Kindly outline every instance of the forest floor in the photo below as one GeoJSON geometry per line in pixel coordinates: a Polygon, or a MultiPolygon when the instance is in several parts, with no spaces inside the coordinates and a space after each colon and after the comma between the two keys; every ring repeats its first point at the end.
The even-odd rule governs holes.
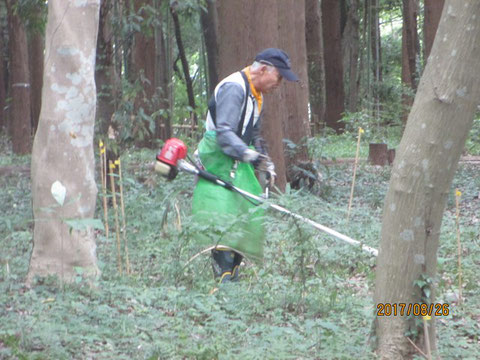
{"type": "MultiPolygon", "coordinates": [[[[188,264],[189,259],[199,251],[194,241],[195,234],[211,230],[193,222],[189,214],[194,179],[182,173],[174,182],[166,182],[154,175],[147,165],[156,156],[152,150],[123,153],[127,230],[132,275],[120,275],[117,269],[114,237],[105,238],[103,231],[97,234],[97,257],[102,274],[93,287],[84,284],[80,270],[77,284],[63,285],[55,278],[44,279],[31,288],[24,286],[32,246],[33,226],[29,171],[10,171],[0,176],[0,359],[354,359],[374,359],[375,334],[371,333],[376,311],[372,298],[375,272],[375,259],[355,248],[286,217],[267,211],[267,239],[263,266],[244,264],[240,283],[226,285],[212,293],[217,286],[212,277],[209,256],[204,254],[188,264]]],[[[436,301],[450,304],[450,315],[436,319],[439,356],[445,359],[477,359],[480,342],[480,290],[478,284],[480,257],[480,164],[462,161],[454,180],[443,219],[438,258],[438,276],[434,279],[436,301]],[[463,304],[458,304],[457,251],[455,188],[462,192],[460,203],[460,225],[462,246],[463,304]]],[[[347,161],[319,166],[324,179],[315,192],[290,190],[272,200],[291,210],[337,230],[374,248],[379,248],[383,201],[388,185],[391,167],[374,167],[362,162],[358,169],[352,213],[347,224],[346,215],[353,165],[347,161]]],[[[17,157],[1,150],[0,167],[28,169],[30,157],[17,157]]],[[[219,236],[228,235],[225,228],[214,231],[219,236]]],[[[102,214],[99,190],[98,217],[102,214]]]]}

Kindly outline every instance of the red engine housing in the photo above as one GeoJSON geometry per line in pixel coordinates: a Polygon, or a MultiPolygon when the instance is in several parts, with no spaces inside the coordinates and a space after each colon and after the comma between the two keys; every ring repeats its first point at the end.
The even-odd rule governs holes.
{"type": "Polygon", "coordinates": [[[177,161],[186,157],[187,153],[187,146],[180,139],[172,138],[167,140],[164,146],[161,151],[157,156],[157,160],[175,167],[177,166],[177,161]]]}

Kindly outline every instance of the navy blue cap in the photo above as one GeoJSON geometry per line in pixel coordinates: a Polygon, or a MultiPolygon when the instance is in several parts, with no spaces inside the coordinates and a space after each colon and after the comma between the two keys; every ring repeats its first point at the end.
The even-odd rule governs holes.
{"type": "Polygon", "coordinates": [[[286,80],[291,81],[298,81],[299,79],[297,75],[291,70],[291,65],[289,57],[287,53],[280,49],[276,48],[267,48],[258,53],[255,58],[255,61],[269,65],[273,65],[286,80]]]}

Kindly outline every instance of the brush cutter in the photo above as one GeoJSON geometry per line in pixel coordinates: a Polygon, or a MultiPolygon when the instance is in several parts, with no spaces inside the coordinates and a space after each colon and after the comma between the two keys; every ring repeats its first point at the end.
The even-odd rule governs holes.
{"type": "MultiPolygon", "coordinates": [[[[174,138],[168,140],[156,158],[155,171],[172,181],[175,178],[179,170],[190,174],[198,176],[217,185],[240,194],[251,201],[253,200],[259,205],[267,201],[264,197],[255,195],[245,191],[235,186],[229,182],[221,179],[215,175],[208,172],[196,166],[185,160],[187,153],[187,147],[181,140],[174,138]]],[[[268,202],[267,205],[271,208],[308,224],[319,230],[331,235],[351,245],[358,246],[364,251],[374,256],[378,256],[378,250],[363,244],[359,241],[351,238],[334,230],[288,210],[278,205],[268,202]]]]}

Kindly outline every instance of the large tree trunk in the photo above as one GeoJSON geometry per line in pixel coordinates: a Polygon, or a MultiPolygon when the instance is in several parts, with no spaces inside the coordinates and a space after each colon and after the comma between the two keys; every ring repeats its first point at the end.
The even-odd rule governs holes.
{"type": "Polygon", "coordinates": [[[218,34],[218,16],[215,4],[215,0],[206,0],[207,7],[206,11],[201,11],[201,20],[203,33],[206,47],[208,62],[208,79],[209,87],[208,91],[209,95],[212,93],[216,85],[219,81],[218,69],[219,65],[218,34]]]}
{"type": "Polygon", "coordinates": [[[114,54],[112,22],[113,4],[111,0],[101,0],[97,46],[95,77],[97,92],[97,100],[96,123],[100,130],[101,135],[106,137],[108,129],[111,123],[112,117],[115,111],[115,99],[117,92],[117,86],[116,88],[117,79],[114,54]]]}
{"type": "Polygon", "coordinates": [[[426,62],[430,54],[431,49],[437,30],[438,26],[441,16],[444,5],[445,0],[425,0],[424,7],[424,58],[426,62]]]}
{"type": "Polygon", "coordinates": [[[322,21],[323,29],[325,70],[326,90],[326,125],[339,133],[343,132],[344,128],[344,124],[341,120],[344,108],[343,66],[341,46],[340,2],[337,0],[322,0],[322,21]]]}
{"type": "MultiPolygon", "coordinates": [[[[290,136],[289,129],[284,129],[284,125],[290,120],[289,128],[294,127],[296,123],[299,130],[303,129],[304,134],[298,133],[294,135],[295,141],[309,135],[304,110],[287,106],[287,96],[294,96],[298,101],[297,107],[308,102],[308,87],[306,72],[305,35],[302,29],[301,35],[291,29],[299,29],[299,23],[293,23],[291,28],[286,26],[285,29],[279,30],[283,25],[280,21],[287,21],[286,16],[301,10],[294,8],[300,5],[292,2],[281,2],[274,0],[264,0],[260,2],[252,0],[245,1],[231,0],[217,2],[220,38],[219,47],[219,73],[220,79],[252,63],[256,53],[267,47],[281,47],[292,57],[293,70],[298,73],[301,81],[299,84],[289,84],[285,81],[274,93],[265,96],[265,116],[263,120],[263,134],[269,146],[269,153],[275,164],[278,176],[277,183],[282,190],[286,183],[286,172],[287,168],[285,159],[283,139],[290,136]],[[294,47],[291,40],[282,40],[281,36],[285,36],[288,28],[295,33],[287,36],[300,36],[294,47]],[[289,87],[302,87],[294,90],[289,87]],[[298,111],[299,117],[293,112],[298,111]],[[292,91],[298,92],[293,95],[292,91]]],[[[301,0],[301,6],[305,6],[301,0]]]]}
{"type": "MultiPolygon", "coordinates": [[[[456,0],[447,0],[438,30],[438,35],[433,45],[430,57],[421,80],[400,146],[394,163],[388,192],[385,200],[381,241],[376,273],[375,303],[380,304],[394,304],[435,303],[434,288],[421,290],[414,282],[422,277],[435,278],[439,240],[442,217],[453,177],[480,99],[480,28],[477,21],[480,16],[480,1],[461,2],[456,0]]],[[[377,320],[378,354],[381,359],[399,359],[410,358],[414,350],[405,337],[405,333],[409,327],[416,327],[415,319],[404,316],[378,316],[377,320]]],[[[429,333],[432,350],[436,348],[434,319],[431,320],[429,333]]],[[[422,327],[416,342],[422,347],[422,327]]]]}
{"type": "Polygon", "coordinates": [[[10,89],[11,107],[9,113],[9,124],[11,135],[13,152],[19,154],[25,154],[30,153],[32,141],[30,94],[31,89],[28,60],[28,56],[27,35],[23,24],[18,14],[12,10],[13,0],[6,0],[8,15],[10,58],[10,89]]]}
{"type": "Polygon", "coordinates": [[[279,24],[283,24],[279,28],[280,47],[284,49],[289,53],[292,65],[300,80],[298,83],[286,82],[282,88],[286,107],[286,116],[283,120],[284,138],[292,142],[297,145],[294,152],[290,152],[286,159],[287,177],[287,181],[292,182],[299,176],[299,172],[296,166],[305,166],[309,159],[306,144],[306,138],[310,136],[310,131],[308,110],[309,90],[309,86],[307,68],[307,57],[305,33],[305,0],[285,0],[278,3],[278,18],[279,24]],[[291,16],[292,12],[296,16],[291,16]]]}
{"type": "MultiPolygon", "coordinates": [[[[219,44],[219,78],[221,79],[230,74],[243,68],[252,63],[256,53],[265,48],[278,46],[278,9],[276,0],[264,0],[260,2],[252,0],[243,1],[233,0],[224,0],[217,3],[220,39],[219,44]]],[[[276,167],[278,187],[284,187],[286,183],[286,172],[283,141],[284,135],[282,124],[285,113],[283,106],[283,92],[278,88],[275,93],[265,96],[263,126],[262,130],[269,147],[269,153],[276,167]]]]}
{"type": "Polygon", "coordinates": [[[309,89],[309,94],[311,114],[311,122],[313,125],[313,134],[318,133],[325,123],[325,109],[326,105],[325,100],[325,75],[324,58],[323,41],[322,22],[320,2],[317,0],[305,0],[305,7],[306,27],[305,29],[308,67],[309,89]]]}
{"type": "Polygon", "coordinates": [[[33,208],[35,222],[34,233],[34,241],[27,281],[31,282],[35,276],[57,275],[65,281],[71,281],[77,273],[76,268],[82,268],[84,275],[96,276],[99,272],[96,262],[96,248],[94,230],[89,226],[82,230],[72,229],[65,223],[65,219],[90,219],[94,217],[97,189],[94,176],[95,172],[93,142],[96,99],[96,92],[94,76],[96,43],[98,26],[100,0],[89,0],[73,2],[66,2],[62,0],[48,0],[48,19],[46,33],[46,54],[41,114],[38,128],[34,142],[31,164],[33,208]],[[65,187],[66,193],[64,204],[60,206],[55,202],[51,190],[52,186],[57,180],[65,187]]]}
{"type": "Polygon", "coordinates": [[[265,3],[258,3],[258,9],[254,12],[254,0],[236,1],[238,0],[225,0],[216,2],[218,16],[219,50],[219,79],[222,79],[232,73],[239,70],[252,63],[256,53],[265,47],[269,46],[271,47],[278,43],[277,16],[276,0],[266,0],[265,3]],[[251,29],[250,25],[256,20],[264,19],[268,21],[258,23],[258,31],[251,29]],[[271,16],[267,17],[267,12],[265,8],[268,6],[271,11],[271,16]],[[255,32],[259,36],[252,36],[255,32]],[[243,41],[247,39],[250,41],[243,41]]]}

